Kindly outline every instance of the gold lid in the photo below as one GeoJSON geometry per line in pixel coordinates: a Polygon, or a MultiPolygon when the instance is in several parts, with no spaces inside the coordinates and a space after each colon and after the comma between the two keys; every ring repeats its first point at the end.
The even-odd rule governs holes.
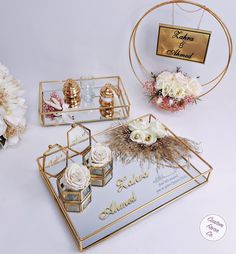
{"type": "Polygon", "coordinates": [[[78,83],[74,80],[73,79],[70,79],[66,80],[63,87],[64,99],[65,103],[67,103],[68,104],[70,108],[77,106],[80,104],[80,87],[78,83]]]}
{"type": "Polygon", "coordinates": [[[63,92],[66,97],[73,97],[77,96],[80,92],[80,87],[78,83],[74,80],[72,79],[68,79],[64,84],[63,88],[63,92]]]}
{"type": "Polygon", "coordinates": [[[111,87],[112,85],[109,83],[105,84],[100,90],[100,95],[105,98],[113,98],[114,96],[114,95],[113,91],[111,87]]]}

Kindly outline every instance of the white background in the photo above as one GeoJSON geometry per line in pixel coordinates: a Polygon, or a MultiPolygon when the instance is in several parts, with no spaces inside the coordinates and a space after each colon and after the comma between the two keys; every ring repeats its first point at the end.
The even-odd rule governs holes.
{"type": "MultiPolygon", "coordinates": [[[[206,97],[196,106],[190,107],[184,112],[171,114],[159,111],[149,105],[129,66],[127,49],[130,32],[138,18],[148,9],[158,2],[151,0],[121,0],[117,1],[101,0],[43,0],[39,1],[27,0],[0,0],[0,61],[7,66],[14,75],[22,81],[28,105],[28,128],[20,144],[16,147],[0,152],[0,253],[35,253],[58,253],[77,253],[77,248],[58,210],[39,175],[35,159],[46,150],[48,144],[63,143],[67,127],[43,128],[39,126],[37,110],[38,82],[42,80],[56,80],[70,77],[76,78],[84,74],[92,74],[96,76],[117,74],[123,77],[132,105],[131,118],[151,112],[172,128],[178,134],[202,142],[203,155],[215,168],[208,184],[106,241],[87,251],[87,253],[140,253],[195,254],[200,253],[231,254],[235,253],[236,220],[236,207],[235,203],[236,183],[235,152],[236,140],[235,136],[236,84],[234,58],[227,76],[219,87],[206,97]],[[227,231],[225,236],[217,242],[206,241],[201,235],[199,229],[200,222],[208,214],[218,214],[224,218],[227,224],[227,231]]],[[[214,10],[222,18],[229,28],[234,38],[236,34],[235,23],[235,1],[226,0],[222,1],[206,0],[201,2],[214,10]]],[[[204,75],[210,74],[222,61],[220,53],[225,52],[226,48],[224,37],[219,36],[213,46],[217,45],[221,52],[215,52],[212,64],[204,69],[204,75]]],[[[107,124],[87,124],[94,131],[107,127],[107,124]]]]}

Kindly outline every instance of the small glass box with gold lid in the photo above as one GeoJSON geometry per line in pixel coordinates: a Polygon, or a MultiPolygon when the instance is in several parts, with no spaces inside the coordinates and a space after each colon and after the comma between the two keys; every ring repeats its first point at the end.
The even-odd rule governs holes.
{"type": "Polygon", "coordinates": [[[87,165],[90,171],[91,177],[91,185],[94,186],[99,186],[103,187],[104,186],[112,179],[113,173],[113,164],[112,153],[109,147],[103,144],[99,143],[96,143],[92,145],[90,158],[86,160],[86,165],[87,165]]]}
{"type": "Polygon", "coordinates": [[[90,175],[89,171],[86,167],[86,166],[76,164],[72,164],[71,166],[67,168],[64,174],[60,175],[57,179],[57,185],[59,196],[64,205],[66,210],[69,212],[82,212],[88,205],[91,201],[91,194],[90,175]]]}

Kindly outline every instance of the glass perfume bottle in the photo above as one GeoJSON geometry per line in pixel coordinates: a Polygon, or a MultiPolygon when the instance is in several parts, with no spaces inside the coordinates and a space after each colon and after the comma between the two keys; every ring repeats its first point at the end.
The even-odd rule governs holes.
{"type": "Polygon", "coordinates": [[[80,77],[81,95],[81,103],[84,108],[90,108],[94,106],[94,101],[95,93],[94,88],[95,84],[94,77],[90,75],[85,75],[87,76],[82,76],[80,77]]]}

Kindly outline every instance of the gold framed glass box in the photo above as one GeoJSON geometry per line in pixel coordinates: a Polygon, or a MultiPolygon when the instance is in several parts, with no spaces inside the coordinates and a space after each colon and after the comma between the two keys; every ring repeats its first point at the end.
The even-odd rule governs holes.
{"type": "Polygon", "coordinates": [[[66,202],[69,201],[76,201],[83,202],[86,198],[91,192],[91,186],[89,185],[83,189],[82,189],[78,191],[66,190],[64,187],[62,181],[61,183],[62,174],[61,176],[57,178],[57,185],[59,194],[62,200],[66,202]]]}
{"type": "Polygon", "coordinates": [[[86,187],[85,188],[78,191],[67,190],[65,189],[61,180],[63,176],[63,174],[56,179],[59,196],[59,197],[62,201],[64,205],[67,212],[83,212],[88,205],[91,201],[91,186],[90,184],[86,187]]]}
{"type": "Polygon", "coordinates": [[[89,160],[86,161],[86,165],[87,165],[90,171],[91,177],[91,185],[94,186],[99,186],[103,187],[104,186],[112,179],[113,173],[113,158],[112,160],[108,162],[104,165],[100,166],[96,166],[90,165],[90,164],[89,160]]]}
{"type": "MultiPolygon", "coordinates": [[[[144,163],[140,164],[140,161],[133,160],[125,164],[120,160],[113,156],[113,175],[108,184],[101,188],[92,186],[93,197],[89,205],[84,212],[75,214],[67,211],[61,199],[57,187],[57,177],[49,176],[43,164],[43,155],[37,159],[40,173],[54,200],[61,211],[68,227],[80,251],[82,251],[108,238],[112,235],[120,231],[160,209],[198,188],[208,182],[212,169],[211,165],[181,139],[177,136],[165,125],[163,125],[169,136],[171,136],[176,142],[180,143],[187,149],[189,156],[181,156],[179,161],[171,167],[164,164],[160,167],[152,163],[144,163]]],[[[97,134],[92,135],[92,141],[99,143],[109,143],[109,133],[123,125],[125,123],[120,124],[97,134]]],[[[74,160],[75,153],[68,149],[68,147],[63,147],[68,153],[68,163],[74,160]]],[[[156,120],[154,116],[149,114],[138,118],[147,120],[150,122],[156,120]]],[[[58,166],[58,170],[57,174],[61,174],[58,166]]]]}
{"type": "Polygon", "coordinates": [[[115,120],[128,118],[130,114],[130,102],[123,83],[120,76],[107,76],[109,77],[85,78],[56,81],[43,81],[39,83],[39,109],[40,124],[43,126],[55,126],[75,123],[91,122],[115,120]],[[109,86],[113,97],[112,103],[106,104],[101,103],[104,95],[101,93],[103,86],[109,86]],[[75,82],[82,88],[75,88],[75,82]],[[72,88],[69,91],[68,84],[71,84],[72,88]],[[88,85],[84,82],[93,82],[88,85]],[[67,104],[72,101],[71,105],[67,104]],[[68,96],[69,100],[65,97],[68,96]]]}
{"type": "Polygon", "coordinates": [[[90,203],[92,199],[91,198],[91,194],[87,195],[87,196],[83,202],[71,201],[63,201],[64,206],[67,212],[83,212],[85,211],[87,207],[90,203]]]}
{"type": "Polygon", "coordinates": [[[113,171],[112,169],[108,171],[106,171],[106,174],[102,175],[98,175],[92,174],[91,177],[91,185],[94,186],[98,186],[103,187],[112,179],[113,175],[113,171]]]}

